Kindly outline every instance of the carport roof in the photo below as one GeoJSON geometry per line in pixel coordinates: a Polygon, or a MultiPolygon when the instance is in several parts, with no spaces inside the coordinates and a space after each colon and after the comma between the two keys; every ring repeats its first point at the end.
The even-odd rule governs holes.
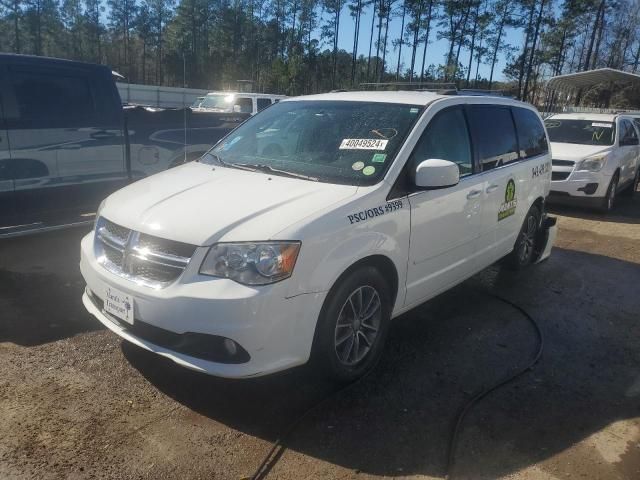
{"type": "Polygon", "coordinates": [[[608,82],[625,82],[640,83],[640,75],[610,68],[602,68],[593,70],[556,76],[551,78],[548,83],[548,88],[556,90],[567,90],[588,87],[596,84],[608,82]]]}

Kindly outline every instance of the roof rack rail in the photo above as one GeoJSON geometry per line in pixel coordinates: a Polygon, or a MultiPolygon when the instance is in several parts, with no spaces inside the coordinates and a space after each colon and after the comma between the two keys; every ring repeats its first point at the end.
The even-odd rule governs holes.
{"type": "Polygon", "coordinates": [[[455,83],[447,82],[367,82],[359,84],[359,90],[407,90],[420,91],[439,92],[445,90],[457,90],[455,83]]]}
{"type": "Polygon", "coordinates": [[[504,90],[480,89],[475,88],[473,89],[460,89],[458,92],[459,95],[476,96],[492,96],[509,97],[513,97],[504,90]]]}

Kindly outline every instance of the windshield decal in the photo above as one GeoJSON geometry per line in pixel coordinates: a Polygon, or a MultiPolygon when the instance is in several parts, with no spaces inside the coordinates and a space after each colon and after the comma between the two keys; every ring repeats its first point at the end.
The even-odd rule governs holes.
{"type": "Polygon", "coordinates": [[[395,200],[380,206],[370,208],[347,216],[348,219],[351,224],[363,222],[371,218],[373,218],[387,214],[403,208],[403,200],[395,200]]]}
{"type": "Polygon", "coordinates": [[[369,132],[380,137],[383,139],[387,139],[387,140],[391,139],[397,135],[399,131],[394,128],[381,128],[377,129],[374,129],[369,132]]]}
{"type": "Polygon", "coordinates": [[[385,150],[389,140],[375,139],[343,139],[339,147],[340,150],[385,150]]]}
{"type": "Polygon", "coordinates": [[[375,167],[371,166],[366,166],[362,171],[363,174],[367,176],[372,175],[374,172],[375,174],[375,167]]]}
{"type": "Polygon", "coordinates": [[[610,128],[612,127],[612,124],[608,123],[604,123],[594,122],[590,125],[593,127],[610,128]]]}
{"type": "Polygon", "coordinates": [[[358,161],[352,164],[352,168],[354,171],[358,171],[363,169],[365,165],[364,162],[360,161],[358,161]]]}
{"type": "Polygon", "coordinates": [[[373,155],[371,162],[374,163],[384,163],[386,159],[387,155],[383,153],[377,153],[373,155]]]}

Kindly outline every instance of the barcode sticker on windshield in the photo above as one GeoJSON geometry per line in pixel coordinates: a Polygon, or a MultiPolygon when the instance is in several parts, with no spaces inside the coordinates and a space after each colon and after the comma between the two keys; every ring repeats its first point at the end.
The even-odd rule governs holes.
{"type": "Polygon", "coordinates": [[[344,150],[350,149],[357,150],[385,150],[388,140],[378,139],[343,139],[340,145],[339,149],[344,150]]]}
{"type": "Polygon", "coordinates": [[[613,126],[609,123],[604,123],[594,122],[590,125],[593,127],[611,128],[613,126]]]}

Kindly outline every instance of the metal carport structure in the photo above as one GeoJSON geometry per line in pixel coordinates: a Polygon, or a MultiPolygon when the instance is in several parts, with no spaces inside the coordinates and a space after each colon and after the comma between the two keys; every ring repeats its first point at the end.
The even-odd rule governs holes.
{"type": "Polygon", "coordinates": [[[616,84],[635,85],[640,86],[640,75],[633,73],[611,68],[602,68],[592,70],[561,75],[553,77],[547,82],[547,95],[546,110],[553,110],[557,105],[559,96],[564,96],[566,103],[569,103],[573,96],[573,103],[576,107],[579,105],[585,90],[599,84],[607,85],[606,94],[600,107],[605,109],[609,108],[612,93],[616,84]]]}

